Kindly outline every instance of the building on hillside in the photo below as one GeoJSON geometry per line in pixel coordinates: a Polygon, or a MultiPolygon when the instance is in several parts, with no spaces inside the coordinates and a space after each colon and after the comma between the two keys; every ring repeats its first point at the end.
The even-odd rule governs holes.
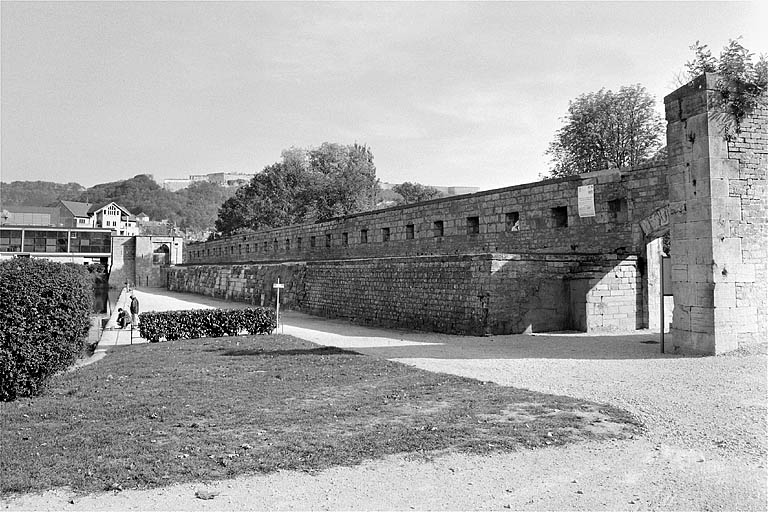
{"type": "Polygon", "coordinates": [[[94,205],[89,208],[88,213],[92,220],[94,227],[105,228],[111,229],[121,236],[134,236],[139,234],[139,231],[136,217],[130,211],[111,200],[110,202],[94,205]]]}
{"type": "Polygon", "coordinates": [[[238,173],[219,172],[214,173],[190,175],[186,178],[170,178],[163,180],[163,188],[168,191],[175,192],[188,187],[193,183],[206,182],[214,183],[225,187],[240,186],[250,181],[255,174],[253,173],[238,173]]]}

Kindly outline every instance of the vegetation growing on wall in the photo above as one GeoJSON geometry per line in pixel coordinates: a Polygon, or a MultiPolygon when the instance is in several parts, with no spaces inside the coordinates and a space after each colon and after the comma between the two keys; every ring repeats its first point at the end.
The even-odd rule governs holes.
{"type": "Polygon", "coordinates": [[[743,47],[738,38],[730,40],[721,52],[719,58],[713,57],[707,45],[696,41],[690,48],[695,54],[692,60],[686,63],[687,80],[692,80],[705,73],[717,73],[720,77],[717,84],[719,95],[717,109],[728,116],[726,137],[740,132],[741,123],[745,116],[759,105],[767,102],[765,93],[768,89],[768,58],[762,54],[756,63],[751,62],[755,54],[743,47]]]}
{"type": "Polygon", "coordinates": [[[37,395],[51,376],[69,367],[82,351],[85,339],[90,326],[90,314],[93,298],[91,278],[86,267],[56,263],[41,259],[15,258],[0,263],[0,400],[7,401],[20,397],[37,395]]]}

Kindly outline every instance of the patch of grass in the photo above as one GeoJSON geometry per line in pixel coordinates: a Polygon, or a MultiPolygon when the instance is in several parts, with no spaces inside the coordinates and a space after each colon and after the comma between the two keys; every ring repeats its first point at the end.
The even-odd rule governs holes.
{"type": "Polygon", "coordinates": [[[228,478],[244,473],[283,470],[313,471],[337,465],[351,465],[397,453],[415,453],[429,456],[448,450],[483,453],[561,445],[583,439],[622,438],[640,428],[628,412],[572,398],[537,393],[444,374],[438,374],[332,347],[322,347],[288,336],[258,336],[171,342],[119,348],[99,363],[54,378],[44,396],[0,404],[0,492],[6,494],[68,486],[77,491],[94,491],[115,488],[147,488],[179,482],[228,478]]]}

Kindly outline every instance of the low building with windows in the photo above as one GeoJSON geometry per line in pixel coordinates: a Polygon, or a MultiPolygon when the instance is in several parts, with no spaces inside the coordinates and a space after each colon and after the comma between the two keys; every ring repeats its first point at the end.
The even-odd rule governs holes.
{"type": "Polygon", "coordinates": [[[109,285],[113,288],[120,288],[127,283],[133,286],[150,287],[165,287],[167,282],[166,271],[169,266],[181,263],[183,254],[183,238],[172,236],[127,236],[115,235],[111,229],[103,228],[55,228],[48,226],[3,226],[0,230],[0,260],[21,257],[43,258],[64,263],[88,264],[99,263],[105,266],[109,272],[109,285]]]}
{"type": "Polygon", "coordinates": [[[112,251],[111,243],[112,231],[107,229],[81,228],[55,229],[49,226],[11,226],[5,225],[0,230],[0,259],[6,259],[14,257],[33,257],[50,259],[56,261],[82,264],[101,263],[108,266],[112,251]]]}

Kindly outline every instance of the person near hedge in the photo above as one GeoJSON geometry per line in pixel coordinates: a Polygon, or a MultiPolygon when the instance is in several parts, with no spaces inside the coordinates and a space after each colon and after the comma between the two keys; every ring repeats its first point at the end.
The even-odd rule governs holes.
{"type": "Polygon", "coordinates": [[[127,312],[121,308],[118,309],[117,323],[119,328],[122,329],[127,326],[130,322],[130,318],[128,316],[127,312]]]}
{"type": "Polygon", "coordinates": [[[132,325],[136,325],[138,321],[139,307],[139,301],[132,292],[131,297],[130,309],[132,325]]]}

